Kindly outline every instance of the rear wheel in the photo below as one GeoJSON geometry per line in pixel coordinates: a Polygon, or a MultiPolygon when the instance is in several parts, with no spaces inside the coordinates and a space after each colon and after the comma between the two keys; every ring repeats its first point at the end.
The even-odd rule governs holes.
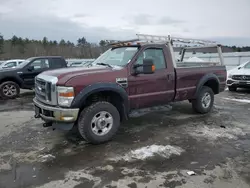
{"type": "Polygon", "coordinates": [[[8,82],[3,82],[0,86],[0,97],[4,99],[12,99],[17,97],[20,93],[20,88],[18,84],[12,81],[6,81],[8,82]]]}
{"type": "Polygon", "coordinates": [[[83,110],[80,115],[78,122],[78,128],[79,132],[84,139],[88,142],[92,143],[93,144],[98,144],[106,142],[112,139],[112,138],[116,133],[120,125],[120,116],[118,111],[115,106],[108,102],[101,101],[93,104],[83,110]]]}
{"type": "Polygon", "coordinates": [[[237,91],[237,87],[230,86],[228,87],[229,91],[235,91],[233,92],[237,91]]]}
{"type": "Polygon", "coordinates": [[[200,91],[196,99],[192,101],[192,106],[195,111],[202,114],[208,113],[211,109],[213,105],[214,101],[214,95],[213,91],[210,87],[204,86],[203,86],[200,91]]]}

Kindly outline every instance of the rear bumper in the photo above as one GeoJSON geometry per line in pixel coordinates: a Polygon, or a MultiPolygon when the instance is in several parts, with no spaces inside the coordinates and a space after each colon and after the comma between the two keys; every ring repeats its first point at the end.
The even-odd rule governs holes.
{"type": "Polygon", "coordinates": [[[78,116],[79,110],[78,108],[73,108],[75,109],[70,108],[66,108],[54,107],[46,105],[40,102],[35,98],[33,100],[35,108],[35,116],[36,118],[40,118],[47,122],[57,122],[72,123],[76,121],[78,116]]]}
{"type": "Polygon", "coordinates": [[[227,86],[230,87],[230,86],[233,87],[244,87],[242,88],[246,87],[246,88],[250,87],[250,81],[238,80],[228,79],[227,82],[227,86]]]}

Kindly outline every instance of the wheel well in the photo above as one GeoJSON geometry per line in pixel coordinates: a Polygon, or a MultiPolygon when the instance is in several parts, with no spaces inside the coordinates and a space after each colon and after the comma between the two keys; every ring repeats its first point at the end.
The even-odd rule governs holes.
{"type": "Polygon", "coordinates": [[[219,92],[219,84],[216,80],[212,79],[210,81],[209,79],[206,83],[205,81],[204,87],[205,86],[209,87],[213,90],[214,94],[218,94],[219,92]]]}
{"type": "Polygon", "coordinates": [[[113,91],[101,91],[92,94],[86,98],[85,103],[83,105],[81,111],[84,107],[89,106],[93,103],[99,101],[105,101],[109,102],[114,105],[117,109],[120,115],[122,121],[123,120],[125,119],[123,118],[127,118],[123,116],[125,115],[124,110],[124,101],[122,97],[117,93],[113,91]]]}
{"type": "Polygon", "coordinates": [[[6,77],[8,78],[4,78],[0,80],[0,84],[2,84],[4,82],[10,81],[14,82],[20,86],[18,87],[21,87],[21,83],[15,78],[11,77],[6,77]]]}

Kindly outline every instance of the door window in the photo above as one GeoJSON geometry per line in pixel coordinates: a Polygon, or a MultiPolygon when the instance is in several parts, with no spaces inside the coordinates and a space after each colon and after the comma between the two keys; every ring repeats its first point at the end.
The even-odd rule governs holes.
{"type": "MultiPolygon", "coordinates": [[[[64,63],[63,59],[57,58],[53,58],[52,60],[51,58],[50,64],[50,68],[60,68],[65,67],[65,63],[64,63]]],[[[83,62],[75,62],[70,65],[74,65],[72,66],[79,64],[77,63],[81,64],[83,62]]]]}
{"type": "Polygon", "coordinates": [[[47,68],[49,68],[49,63],[48,59],[38,59],[34,61],[29,65],[32,66],[34,67],[34,70],[42,69],[47,68]]]}
{"type": "Polygon", "coordinates": [[[16,66],[16,62],[9,62],[5,64],[5,67],[11,68],[9,67],[15,67],[16,66]]]}
{"type": "MultiPolygon", "coordinates": [[[[165,69],[166,67],[166,65],[163,51],[162,49],[152,48],[148,48],[150,49],[146,49],[143,53],[142,52],[139,56],[136,62],[136,64],[143,64],[143,60],[146,59],[152,59],[155,66],[156,71],[157,70],[161,69],[165,69]]],[[[142,68],[141,66],[140,68],[142,68]]]]}

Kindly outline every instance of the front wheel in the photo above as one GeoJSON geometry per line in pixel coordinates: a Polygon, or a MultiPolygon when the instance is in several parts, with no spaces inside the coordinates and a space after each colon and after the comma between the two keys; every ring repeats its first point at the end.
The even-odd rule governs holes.
{"type": "Polygon", "coordinates": [[[118,111],[116,107],[111,104],[111,103],[103,101],[102,101],[95,103],[84,109],[81,113],[79,117],[78,124],[78,128],[79,132],[84,139],[88,142],[92,143],[93,144],[98,144],[106,142],[112,139],[112,138],[116,133],[120,125],[120,116],[118,111]]]}
{"type": "Polygon", "coordinates": [[[198,113],[204,114],[209,112],[211,109],[213,105],[214,101],[214,94],[213,90],[209,87],[205,86],[203,86],[199,92],[197,97],[196,99],[192,101],[192,106],[194,110],[198,113]]]}
{"type": "Polygon", "coordinates": [[[17,97],[20,93],[20,88],[18,84],[12,81],[5,81],[7,82],[3,82],[0,86],[0,97],[3,99],[13,99],[17,97]]]}

